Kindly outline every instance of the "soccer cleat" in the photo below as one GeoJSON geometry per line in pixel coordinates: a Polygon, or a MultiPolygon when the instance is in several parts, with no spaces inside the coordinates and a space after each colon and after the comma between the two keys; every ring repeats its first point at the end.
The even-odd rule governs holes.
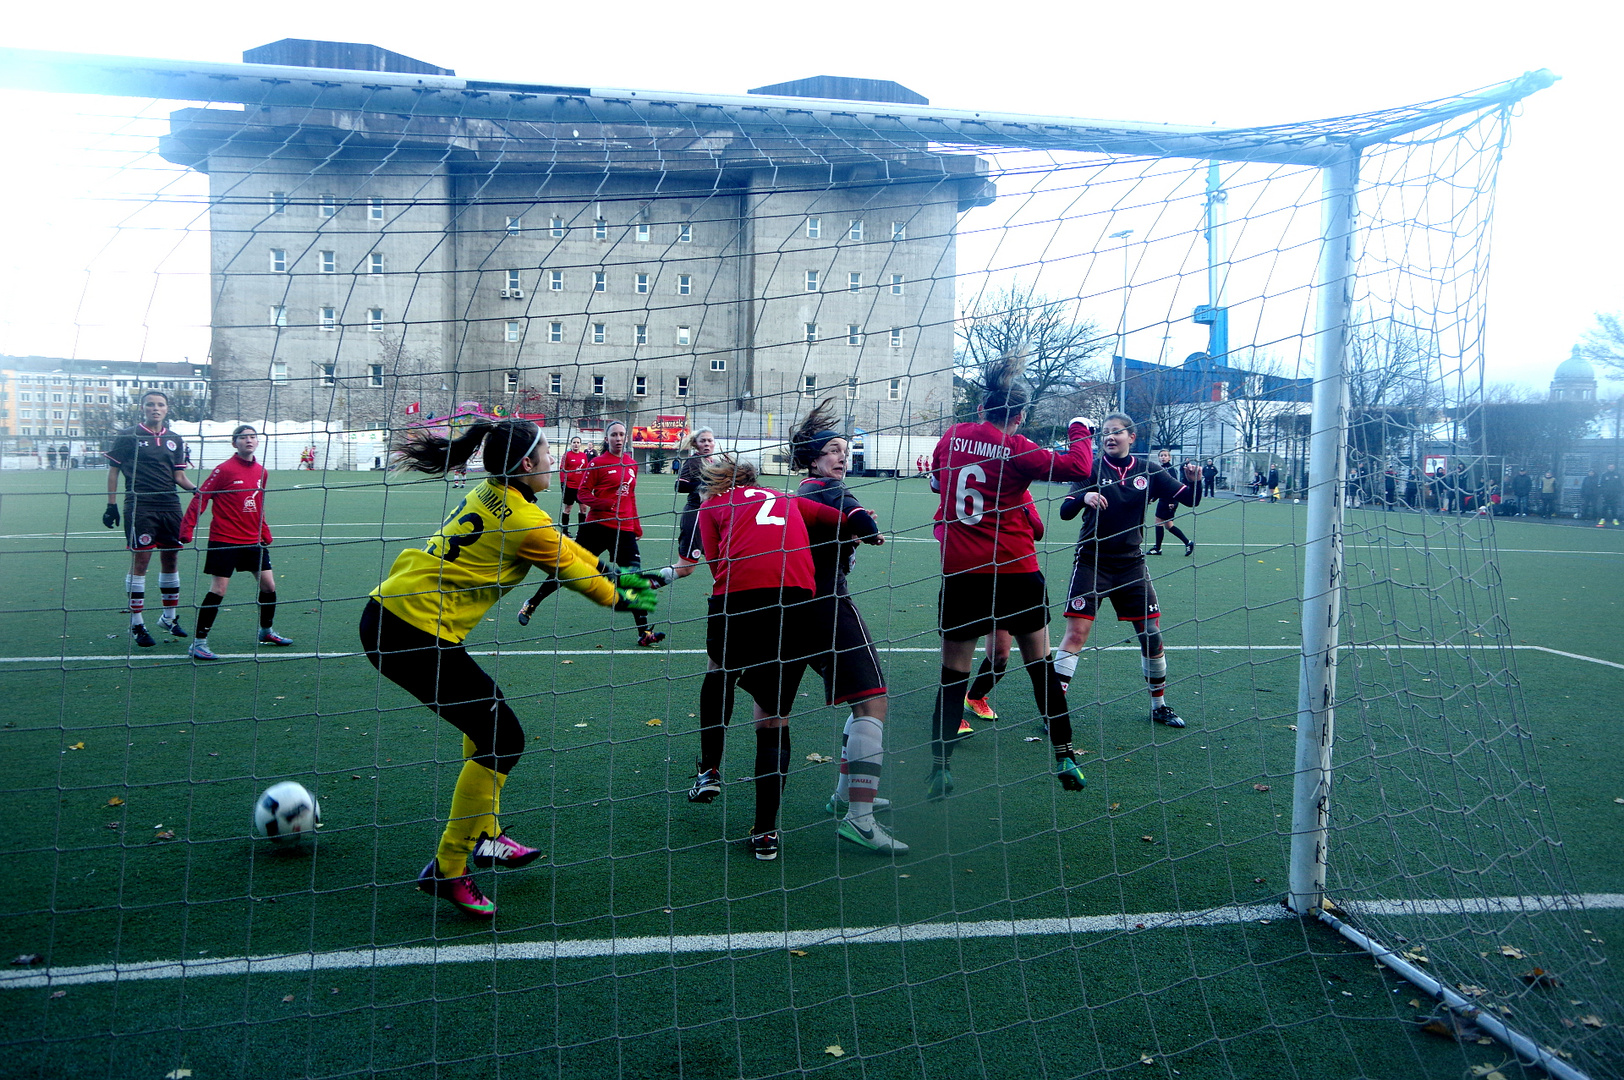
{"type": "Polygon", "coordinates": [[[182,627],[177,619],[160,617],[159,622],[160,629],[174,637],[182,639],[190,637],[189,633],[182,627]]]}
{"type": "Polygon", "coordinates": [[[1604,528],[1606,524],[1605,519],[1602,519],[1597,521],[1596,527],[1600,528],[1604,528]]]}
{"type": "Polygon", "coordinates": [[[975,734],[975,730],[970,725],[967,719],[961,719],[960,724],[957,730],[955,737],[959,739],[967,738],[975,734]]]}
{"type": "Polygon", "coordinates": [[[535,605],[530,601],[526,601],[520,607],[517,614],[517,620],[520,626],[524,626],[528,625],[535,609],[535,605]]]}
{"type": "Polygon", "coordinates": [[[1185,721],[1169,706],[1164,704],[1155,706],[1152,710],[1151,715],[1152,721],[1176,728],[1185,728],[1185,721]]]}
{"type": "Polygon", "coordinates": [[[780,838],[777,830],[758,834],[753,834],[746,840],[746,845],[751,854],[759,861],[773,861],[778,857],[780,849],[780,838]]]}
{"type": "Polygon", "coordinates": [[[294,641],[276,633],[273,628],[262,628],[259,632],[257,640],[259,644],[271,646],[291,646],[294,641]]]}
{"type": "Polygon", "coordinates": [[[431,859],[419,876],[416,885],[419,891],[446,900],[459,909],[474,915],[488,918],[494,916],[497,907],[480,890],[470,874],[466,874],[452,878],[443,877],[439,871],[436,857],[431,859]]]}
{"type": "Polygon", "coordinates": [[[1155,547],[1145,552],[1146,556],[1161,556],[1163,553],[1160,547],[1155,547]]]}
{"type": "Polygon", "coordinates": [[[982,720],[989,721],[994,721],[998,720],[998,715],[984,697],[980,699],[966,699],[966,705],[972,713],[982,720]]]}
{"type": "Polygon", "coordinates": [[[1057,759],[1055,763],[1055,773],[1063,789],[1070,791],[1082,791],[1086,785],[1086,779],[1075,757],[1069,755],[1062,758],[1057,759]]]}
{"type": "Polygon", "coordinates": [[[707,804],[713,801],[721,792],[721,783],[718,770],[714,769],[699,769],[694,782],[686,795],[689,802],[707,804]]]}
{"type": "Polygon", "coordinates": [[[481,832],[469,857],[469,862],[476,867],[483,868],[496,867],[508,869],[520,869],[542,857],[543,853],[540,849],[532,849],[516,842],[504,832],[493,839],[481,832]]]}
{"type": "Polygon", "coordinates": [[[1185,557],[1190,557],[1193,553],[1195,549],[1195,544],[1193,540],[1186,542],[1185,553],[1185,557]]]}
{"type": "Polygon", "coordinates": [[[135,645],[141,648],[153,648],[157,643],[143,623],[132,625],[130,629],[135,645]]]}
{"type": "MultiPolygon", "coordinates": [[[[831,815],[844,818],[849,810],[850,803],[840,799],[835,795],[831,795],[826,803],[825,812],[831,815]]],[[[891,801],[877,796],[873,801],[872,812],[877,813],[886,811],[891,808],[891,801]]]]}
{"type": "Polygon", "coordinates": [[[938,801],[946,798],[954,789],[954,783],[949,768],[944,765],[934,765],[927,779],[927,798],[932,801],[938,801]]]}
{"type": "Polygon", "coordinates": [[[187,650],[189,656],[197,660],[208,661],[214,661],[220,658],[208,646],[205,640],[200,639],[193,642],[187,650]]]}
{"type": "Polygon", "coordinates": [[[666,634],[663,632],[651,631],[645,631],[640,634],[637,642],[638,646],[646,648],[655,646],[666,639],[666,634]]]}
{"type": "Polygon", "coordinates": [[[902,855],[909,853],[909,846],[893,837],[878,823],[871,819],[866,829],[849,819],[843,819],[837,827],[837,836],[881,854],[902,855]]]}

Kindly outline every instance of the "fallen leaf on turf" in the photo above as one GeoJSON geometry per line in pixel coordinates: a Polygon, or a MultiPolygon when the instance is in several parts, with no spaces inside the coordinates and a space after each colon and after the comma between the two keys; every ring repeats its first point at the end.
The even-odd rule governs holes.
{"type": "Polygon", "coordinates": [[[1517,959],[1523,959],[1528,955],[1518,948],[1507,945],[1501,945],[1498,951],[1500,955],[1517,959]]]}
{"type": "Polygon", "coordinates": [[[1411,1008],[1419,1008],[1423,1006],[1419,999],[1411,998],[1408,1003],[1411,1008]]]}
{"type": "Polygon", "coordinates": [[[30,953],[28,954],[21,954],[12,959],[10,963],[15,966],[30,966],[42,962],[42,956],[30,953]]]}
{"type": "Polygon", "coordinates": [[[1486,988],[1475,984],[1457,983],[1456,988],[1464,995],[1470,997],[1479,997],[1488,992],[1486,988]]]}
{"type": "Polygon", "coordinates": [[[818,753],[812,753],[807,755],[805,760],[815,763],[829,763],[835,759],[818,753]]]}
{"type": "Polygon", "coordinates": [[[1254,883],[1258,883],[1261,884],[1266,882],[1266,879],[1262,877],[1254,878],[1254,883]]]}
{"type": "Polygon", "coordinates": [[[281,999],[285,1003],[290,1003],[295,1000],[295,996],[292,994],[287,994],[281,999]]]}
{"type": "Polygon", "coordinates": [[[1493,1066],[1488,1064],[1479,1066],[1473,1066],[1470,1071],[1474,1077],[1480,1077],[1484,1080],[1506,1080],[1505,1076],[1493,1066]]]}
{"type": "Polygon", "coordinates": [[[115,830],[120,828],[120,823],[116,822],[110,822],[106,824],[106,828],[115,830]]]}
{"type": "Polygon", "coordinates": [[[1624,797],[1619,797],[1612,800],[1617,804],[1624,804],[1624,797]]]}
{"type": "Polygon", "coordinates": [[[645,722],[647,726],[655,727],[662,726],[663,722],[660,718],[653,718],[645,722]]]}
{"type": "Polygon", "coordinates": [[[1267,792],[1271,790],[1270,785],[1258,783],[1253,785],[1255,791],[1263,792],[1267,792]]]}
{"type": "Polygon", "coordinates": [[[1149,843],[1155,843],[1155,838],[1150,835],[1144,835],[1140,837],[1141,841],[1149,843]]]}
{"type": "Polygon", "coordinates": [[[124,804],[124,800],[120,797],[114,796],[108,800],[107,806],[118,806],[124,804]]]}
{"type": "Polygon", "coordinates": [[[570,665],[576,663],[572,660],[565,659],[561,661],[561,665],[570,665]]]}
{"type": "Polygon", "coordinates": [[[75,751],[85,749],[85,743],[83,741],[70,745],[67,749],[75,751]]]}
{"type": "Polygon", "coordinates": [[[1287,725],[1287,730],[1294,732],[1296,732],[1298,729],[1296,725],[1287,725]]]}
{"type": "Polygon", "coordinates": [[[845,1052],[841,1046],[836,1044],[827,1046],[824,1051],[827,1055],[838,1058],[844,1056],[845,1052]]]}
{"type": "Polygon", "coordinates": [[[164,1075],[166,1080],[185,1080],[193,1075],[192,1070],[184,1068],[178,1068],[164,1075]]]}
{"type": "Polygon", "coordinates": [[[1599,1029],[1606,1027],[1606,1023],[1597,1015],[1592,1014],[1580,1017],[1580,1023],[1588,1027],[1599,1029]]]}
{"type": "Polygon", "coordinates": [[[156,833],[156,838],[161,839],[175,839],[176,835],[172,830],[165,830],[156,833]]]}
{"type": "Polygon", "coordinates": [[[334,987],[330,989],[330,995],[336,995],[340,992],[338,987],[334,987]]]}
{"type": "Polygon", "coordinates": [[[588,726],[587,722],[582,722],[574,725],[577,728],[584,728],[588,726]]]}
{"type": "Polygon", "coordinates": [[[1532,986],[1549,988],[1560,987],[1562,984],[1560,979],[1541,968],[1536,967],[1520,975],[1525,982],[1532,986]]]}
{"type": "Polygon", "coordinates": [[[66,996],[66,990],[57,990],[49,995],[50,999],[59,999],[66,996]]]}
{"type": "Polygon", "coordinates": [[[1429,958],[1419,951],[1413,950],[1406,950],[1402,955],[1404,958],[1420,964],[1426,964],[1430,963],[1429,958]]]}
{"type": "Polygon", "coordinates": [[[1028,736],[1023,739],[1023,741],[1028,742],[1036,742],[1040,741],[1040,737],[1036,736],[1028,736]]]}
{"type": "Polygon", "coordinates": [[[359,780],[363,778],[360,775],[356,774],[352,774],[351,779],[354,780],[359,780]]]}
{"type": "Polygon", "coordinates": [[[803,957],[808,955],[808,951],[797,949],[788,950],[792,956],[803,957]]]}
{"type": "Polygon", "coordinates": [[[1468,1021],[1451,1013],[1446,1012],[1440,1015],[1427,1018],[1422,1025],[1422,1031],[1460,1042],[1472,1042],[1484,1036],[1483,1032],[1468,1021]]]}
{"type": "Polygon", "coordinates": [[[1150,1055],[1142,1053],[1138,1062],[1143,1065],[1154,1065],[1154,1060],[1150,1055]]]}
{"type": "Polygon", "coordinates": [[[1120,808],[1120,803],[1115,802],[1109,805],[1109,810],[1114,812],[1120,808]]]}

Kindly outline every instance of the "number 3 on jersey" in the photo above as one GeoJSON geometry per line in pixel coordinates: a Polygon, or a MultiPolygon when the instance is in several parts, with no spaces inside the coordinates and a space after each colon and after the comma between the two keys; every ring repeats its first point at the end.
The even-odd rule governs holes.
{"type": "Polygon", "coordinates": [[[438,556],[446,561],[455,562],[461,554],[461,549],[477,541],[484,532],[484,521],[482,516],[475,512],[470,512],[454,519],[448,518],[442,527],[441,534],[431,540],[427,548],[429,554],[438,556]],[[471,527],[468,532],[452,535],[446,531],[454,524],[465,524],[471,527]],[[437,550],[437,543],[443,540],[446,548],[443,552],[437,550]]]}
{"type": "Polygon", "coordinates": [[[968,465],[959,470],[955,486],[954,505],[956,520],[963,525],[972,526],[979,524],[984,515],[985,494],[976,487],[971,486],[973,482],[983,484],[987,481],[986,471],[979,465],[968,465]]]}
{"type": "Polygon", "coordinates": [[[755,520],[757,524],[783,526],[787,525],[787,519],[781,516],[777,516],[771,513],[781,493],[762,489],[746,489],[745,494],[751,496],[761,496],[766,500],[758,510],[755,520]]]}

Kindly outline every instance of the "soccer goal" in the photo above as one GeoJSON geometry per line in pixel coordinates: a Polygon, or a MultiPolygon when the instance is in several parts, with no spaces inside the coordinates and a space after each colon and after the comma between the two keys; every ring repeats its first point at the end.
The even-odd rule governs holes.
{"type": "MultiPolygon", "coordinates": [[[[727,96],[484,82],[374,47],[286,41],[218,65],[0,50],[0,82],[33,146],[10,172],[18,250],[73,252],[67,262],[15,274],[1,374],[6,846],[18,888],[1,907],[5,1049],[21,1075],[413,1075],[475,1067],[536,1076],[1089,1076],[1147,1069],[1184,1077],[1615,1075],[1624,1049],[1605,937],[1624,928],[1604,738],[1552,703],[1618,666],[1569,644],[1559,618],[1509,594],[1552,558],[1535,525],[1496,525],[1500,470],[1479,442],[1494,183],[1519,101],[1554,81],[1544,72],[1456,97],[1328,120],[1233,130],[942,110],[896,84],[819,78],[727,96]],[[1065,449],[1072,416],[1093,422],[1096,471],[1121,450],[1184,495],[1143,502],[1143,535],[1125,537],[1132,583],[1088,606],[1072,594],[1078,537],[1064,481],[1030,485],[1052,646],[1063,657],[1081,791],[1059,783],[1021,661],[993,634],[975,655],[949,790],[933,768],[932,717],[943,675],[937,442],[999,401],[988,370],[1018,353],[1031,396],[1017,434],[1065,449]],[[752,469],[764,524],[817,464],[791,435],[819,405],[830,411],[846,489],[882,530],[841,566],[882,680],[838,693],[808,670],[793,698],[771,856],[758,843],[762,768],[740,693],[713,791],[701,787],[711,569],[681,578],[685,463],[701,436],[752,469]],[[470,872],[496,917],[448,897],[429,856],[481,750],[369,663],[356,627],[404,549],[453,563],[496,518],[533,513],[512,479],[548,447],[560,470],[532,501],[581,540],[613,516],[604,566],[671,576],[652,614],[613,612],[562,591],[519,609],[538,575],[458,630],[524,730],[496,756],[503,829],[538,851],[470,872]],[[142,529],[102,527],[128,483],[106,467],[147,437],[192,479],[263,464],[271,570],[218,559],[222,499],[176,558],[142,529]],[[401,441],[524,420],[542,439],[489,472],[490,452],[431,477],[389,471],[401,441]],[[879,776],[873,819],[908,851],[875,852],[847,827],[860,776],[879,776]],[[260,793],[291,781],[317,800],[284,842],[260,793]],[[852,723],[879,695],[884,765],[860,766],[852,723]],[[623,503],[571,500],[611,467],[623,503]]],[[[415,592],[455,605],[444,574],[415,592]]]]}

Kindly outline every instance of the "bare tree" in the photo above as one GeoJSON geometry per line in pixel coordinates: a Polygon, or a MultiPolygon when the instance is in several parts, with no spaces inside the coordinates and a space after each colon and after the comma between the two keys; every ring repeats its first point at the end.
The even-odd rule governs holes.
{"type": "Polygon", "coordinates": [[[378,361],[382,368],[382,386],[372,386],[372,376],[343,377],[333,390],[332,415],[342,416],[349,427],[395,428],[407,421],[404,409],[415,402],[420,405],[425,416],[451,404],[446,375],[437,356],[409,350],[401,336],[386,332],[378,343],[378,361]]]}
{"type": "Polygon", "coordinates": [[[1577,348],[1578,355],[1608,370],[1616,376],[1624,377],[1624,322],[1618,314],[1607,314],[1597,313],[1596,325],[1585,334],[1577,348]]]}
{"type": "Polygon", "coordinates": [[[1054,299],[1039,294],[1034,286],[1017,282],[1007,289],[982,294],[960,315],[954,359],[954,379],[960,410],[974,411],[985,393],[984,371],[1008,352],[1024,352],[1028,357],[1025,376],[1032,388],[1034,404],[1031,427],[1055,423],[1053,415],[1081,401],[1090,401],[1099,396],[1098,388],[1109,383],[1109,374],[1097,357],[1107,351],[1113,337],[1090,320],[1078,318],[1076,299],[1054,299]]]}
{"type": "Polygon", "coordinates": [[[1226,404],[1229,424],[1236,430],[1237,448],[1250,454],[1264,450],[1265,434],[1273,431],[1278,419],[1298,410],[1301,404],[1293,400],[1283,400],[1280,394],[1268,392],[1266,387],[1270,380],[1297,378],[1297,372],[1279,357],[1250,348],[1229,358],[1232,366],[1251,373],[1241,386],[1232,386],[1226,404]]]}

